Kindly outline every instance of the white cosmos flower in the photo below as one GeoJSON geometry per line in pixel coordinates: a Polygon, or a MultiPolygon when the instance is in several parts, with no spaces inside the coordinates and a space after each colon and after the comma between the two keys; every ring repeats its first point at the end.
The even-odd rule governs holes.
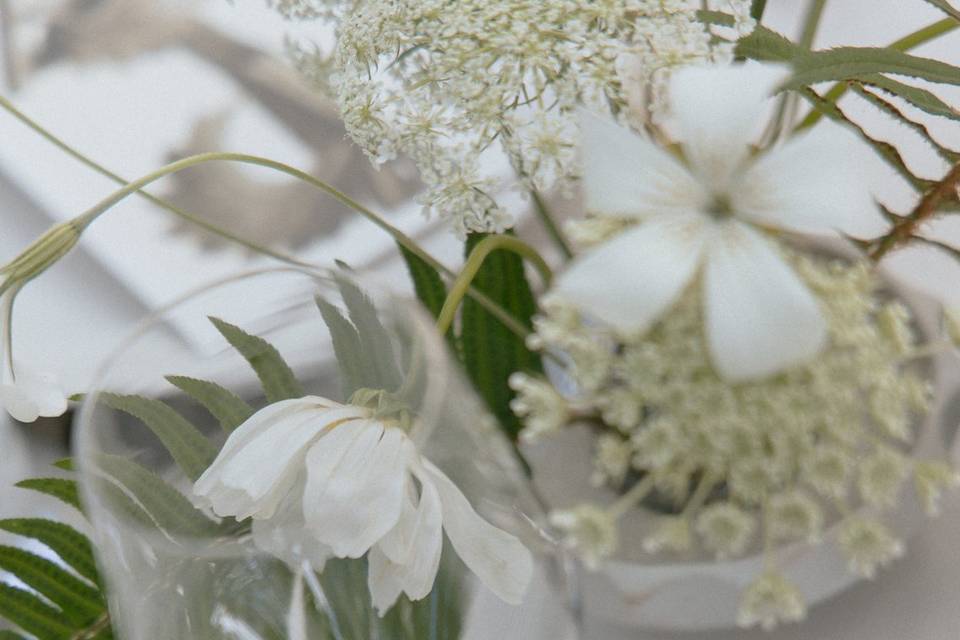
{"type": "Polygon", "coordinates": [[[814,133],[797,136],[782,146],[754,156],[750,144],[763,118],[766,103],[782,74],[779,68],[752,64],[739,66],[689,67],[674,73],[670,88],[672,108],[685,162],[639,134],[587,114],[583,124],[583,182],[588,213],[635,220],[638,224],[575,260],[558,279],[555,290],[559,296],[625,333],[643,332],[676,302],[687,285],[702,273],[706,329],[712,361],[719,374],[732,381],[760,378],[815,356],[825,342],[827,324],[816,299],[782,258],[768,231],[830,233],[838,229],[855,234],[876,221],[876,210],[856,162],[843,152],[848,147],[814,133]]]}
{"type": "Polygon", "coordinates": [[[532,575],[532,555],[518,539],[480,518],[456,484],[420,453],[402,428],[372,417],[367,409],[311,396],[274,403],[257,412],[231,434],[215,461],[195,483],[194,492],[221,517],[253,518],[254,539],[260,547],[287,560],[309,560],[318,571],[327,556],[358,558],[368,553],[368,583],[374,604],[383,615],[403,592],[415,601],[429,595],[438,571],[444,530],[457,554],[488,588],[509,604],[520,604],[532,575]]]}

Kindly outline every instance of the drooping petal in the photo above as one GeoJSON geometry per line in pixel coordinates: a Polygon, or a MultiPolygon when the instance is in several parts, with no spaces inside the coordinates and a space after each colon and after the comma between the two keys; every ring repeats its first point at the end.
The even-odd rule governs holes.
{"type": "Polygon", "coordinates": [[[424,482],[432,482],[438,491],[443,515],[443,527],[454,549],[469,569],[475,573],[482,583],[505,602],[516,605],[522,602],[532,577],[533,561],[530,551],[514,536],[492,525],[478,515],[458,487],[441,471],[429,461],[423,460],[424,482]]]}
{"type": "Polygon", "coordinates": [[[857,236],[869,235],[883,228],[883,223],[868,187],[867,164],[856,159],[859,150],[843,131],[818,127],[761,156],[744,172],[731,192],[732,206],[738,215],[762,225],[806,233],[819,233],[840,231],[857,236]]]}
{"type": "Polygon", "coordinates": [[[644,330],[674,304],[694,275],[700,264],[703,247],[713,225],[706,217],[696,213],[656,216],[625,232],[576,259],[557,279],[553,290],[559,298],[570,301],[588,315],[608,324],[625,333],[636,333],[644,330]]]}
{"type": "Polygon", "coordinates": [[[241,433],[234,432],[218,457],[193,487],[196,494],[209,500],[215,513],[222,516],[268,518],[273,515],[280,501],[303,474],[303,460],[310,444],[322,434],[330,425],[346,419],[356,419],[357,411],[352,407],[332,409],[320,408],[311,403],[289,404],[269,412],[265,408],[247,420],[252,426],[241,433]],[[229,442],[236,435],[235,443],[229,442]]]}
{"type": "Polygon", "coordinates": [[[36,373],[18,363],[15,383],[0,385],[0,402],[10,415],[18,421],[29,423],[36,421],[40,417],[58,417],[66,412],[68,405],[66,395],[53,375],[44,373],[36,373]]]}
{"type": "Polygon", "coordinates": [[[710,243],[705,260],[704,295],[707,339],[714,366],[720,375],[733,382],[762,378],[814,357],[824,345],[827,337],[827,324],[820,307],[813,295],[766,238],[745,224],[732,220],[722,225],[710,243]]]}
{"type": "Polygon", "coordinates": [[[307,479],[303,505],[307,525],[318,540],[330,546],[338,557],[360,557],[397,524],[401,514],[407,484],[408,466],[416,451],[411,441],[397,428],[386,428],[375,421],[354,421],[335,428],[312,446],[306,457],[307,479]]]}
{"type": "Polygon", "coordinates": [[[368,557],[369,561],[368,584],[376,606],[381,616],[392,606],[402,590],[413,601],[426,597],[432,589],[439,569],[443,543],[441,508],[439,496],[431,480],[422,483],[422,491],[416,511],[416,525],[409,540],[410,546],[405,559],[391,558],[387,551],[387,542],[390,534],[372,549],[368,557]]]}
{"type": "Polygon", "coordinates": [[[660,213],[697,208],[700,204],[702,189],[687,170],[668,153],[638,134],[611,121],[583,111],[581,122],[583,164],[583,184],[587,211],[592,214],[641,219],[660,213]]]}
{"type": "Polygon", "coordinates": [[[693,169],[703,181],[720,191],[726,191],[731,177],[747,158],[750,146],[760,129],[768,100],[779,82],[786,77],[787,69],[777,66],[749,63],[738,65],[689,66],[675,71],[670,82],[670,108],[676,119],[681,142],[693,169]]]}

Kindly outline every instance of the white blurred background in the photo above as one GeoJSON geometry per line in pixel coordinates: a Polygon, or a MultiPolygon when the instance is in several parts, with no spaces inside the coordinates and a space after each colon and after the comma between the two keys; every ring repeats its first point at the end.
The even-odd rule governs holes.
{"type": "MultiPolygon", "coordinates": [[[[451,266],[459,260],[459,245],[443,230],[424,220],[412,199],[418,184],[402,162],[377,171],[345,139],[333,106],[293,72],[284,56],[286,36],[325,37],[314,26],[287,23],[255,0],[0,0],[3,93],[26,113],[89,156],[127,179],[139,177],[179,156],[218,149],[264,155],[309,170],[386,215],[451,266]]],[[[269,260],[225,244],[138,198],[127,199],[91,227],[76,251],[19,295],[15,320],[17,360],[60,373],[68,392],[83,391],[89,384],[100,361],[145,314],[184,292],[229,273],[270,264],[269,260]]],[[[376,270],[384,280],[406,287],[405,272],[388,237],[322,195],[269,171],[223,165],[191,171],[157,184],[153,192],[253,240],[328,266],[336,259],[376,270]]],[[[711,634],[713,640],[760,637],[823,640],[952,640],[960,637],[960,498],[946,503],[945,513],[913,542],[905,559],[877,579],[812,610],[810,622],[770,634],[747,633],[711,634]]],[[[0,264],[7,261],[52,223],[72,217],[111,192],[116,186],[54,147],[4,112],[0,112],[0,264]]],[[[66,422],[53,420],[30,426],[11,423],[4,414],[0,421],[0,517],[57,511],[57,507],[10,486],[26,476],[51,474],[48,463],[68,453],[66,422]]],[[[885,45],[944,16],[921,0],[830,0],[815,45],[885,45]]],[[[926,249],[904,251],[888,259],[889,267],[906,280],[948,302],[960,304],[960,264],[926,249]]],[[[932,179],[941,176],[945,166],[922,141],[850,95],[843,106],[879,138],[898,141],[911,168],[932,179]]],[[[910,209],[909,190],[880,161],[864,156],[874,169],[875,194],[896,211],[910,209]]],[[[795,37],[805,0],[769,0],[766,25],[795,37]]],[[[157,336],[157,351],[189,353],[198,346],[194,326],[173,324],[165,336],[157,336]]],[[[960,30],[914,51],[960,65],[960,30]]],[[[930,130],[944,145],[960,149],[960,127],[954,122],[929,119],[930,130]]],[[[960,216],[932,223],[926,232],[960,245],[960,216]]],[[[945,101],[960,106],[960,87],[934,89],[945,101]]]]}

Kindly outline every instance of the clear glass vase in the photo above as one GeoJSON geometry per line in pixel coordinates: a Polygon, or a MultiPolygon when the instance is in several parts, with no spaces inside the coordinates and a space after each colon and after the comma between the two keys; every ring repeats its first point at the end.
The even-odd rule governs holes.
{"type": "Polygon", "coordinates": [[[513,451],[462,377],[426,313],[414,301],[382,292],[345,274],[281,269],[241,275],[188,295],[151,318],[109,358],[81,411],[75,449],[86,504],[107,584],[115,632],[126,640],[184,640],[197,639],[444,640],[502,638],[572,638],[554,565],[533,522],[542,521],[540,509],[513,451]],[[392,375],[393,395],[415,419],[409,434],[421,453],[449,476],[485,520],[521,539],[535,554],[535,575],[522,605],[507,606],[485,590],[445,542],[438,579],[427,598],[413,603],[404,596],[381,618],[370,603],[366,558],[327,560],[322,569],[311,561],[310,544],[296,525],[274,530],[273,547],[256,543],[249,520],[216,517],[192,492],[196,477],[244,415],[284,396],[313,395],[342,402],[359,389],[380,390],[392,375]],[[192,355],[158,353],[150,335],[173,331],[187,336],[192,355]],[[216,316],[233,326],[211,324],[206,316],[216,316]]]}

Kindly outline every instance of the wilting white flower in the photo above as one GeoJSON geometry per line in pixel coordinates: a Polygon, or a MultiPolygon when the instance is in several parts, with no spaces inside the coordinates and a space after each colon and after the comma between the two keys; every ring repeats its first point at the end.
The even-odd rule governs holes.
{"type": "Polygon", "coordinates": [[[739,627],[751,627],[758,624],[766,631],[772,630],[781,622],[796,622],[802,620],[806,614],[804,600],[799,590],[778,573],[767,572],[748,587],[743,594],[737,620],[739,627]]]}
{"type": "Polygon", "coordinates": [[[583,124],[583,179],[588,214],[633,219],[639,224],[577,258],[557,280],[556,294],[627,335],[645,331],[679,300],[686,287],[702,273],[706,333],[712,364],[726,380],[739,381],[764,377],[814,357],[826,343],[827,323],[818,300],[784,260],[768,230],[822,234],[840,229],[855,233],[876,214],[868,189],[841,146],[814,133],[799,136],[781,147],[754,157],[750,142],[771,93],[781,75],[780,70],[760,65],[689,67],[674,74],[669,90],[685,162],[642,136],[600,118],[586,115],[583,124]]]}
{"type": "Polygon", "coordinates": [[[563,544],[576,553],[586,566],[591,569],[597,569],[603,561],[617,550],[619,541],[616,517],[609,511],[590,503],[583,503],[571,509],[553,511],[549,517],[550,523],[563,533],[563,544]]]}
{"type": "Polygon", "coordinates": [[[838,540],[841,548],[847,557],[850,569],[869,579],[875,576],[877,568],[885,566],[903,554],[903,544],[895,538],[887,528],[877,521],[856,516],[847,519],[841,525],[838,535],[838,540]]]}
{"type": "Polygon", "coordinates": [[[368,409],[310,396],[274,403],[257,412],[231,434],[215,461],[195,483],[194,492],[221,517],[254,518],[254,538],[272,551],[285,544],[304,547],[301,560],[322,561],[324,555],[353,558],[369,555],[368,583],[373,601],[381,615],[387,611],[402,593],[417,601],[430,593],[439,567],[444,530],[458,555],[486,586],[508,603],[519,604],[532,576],[532,556],[518,539],[482,520],[456,485],[443,472],[418,452],[413,442],[398,424],[374,417],[368,409]]]}

